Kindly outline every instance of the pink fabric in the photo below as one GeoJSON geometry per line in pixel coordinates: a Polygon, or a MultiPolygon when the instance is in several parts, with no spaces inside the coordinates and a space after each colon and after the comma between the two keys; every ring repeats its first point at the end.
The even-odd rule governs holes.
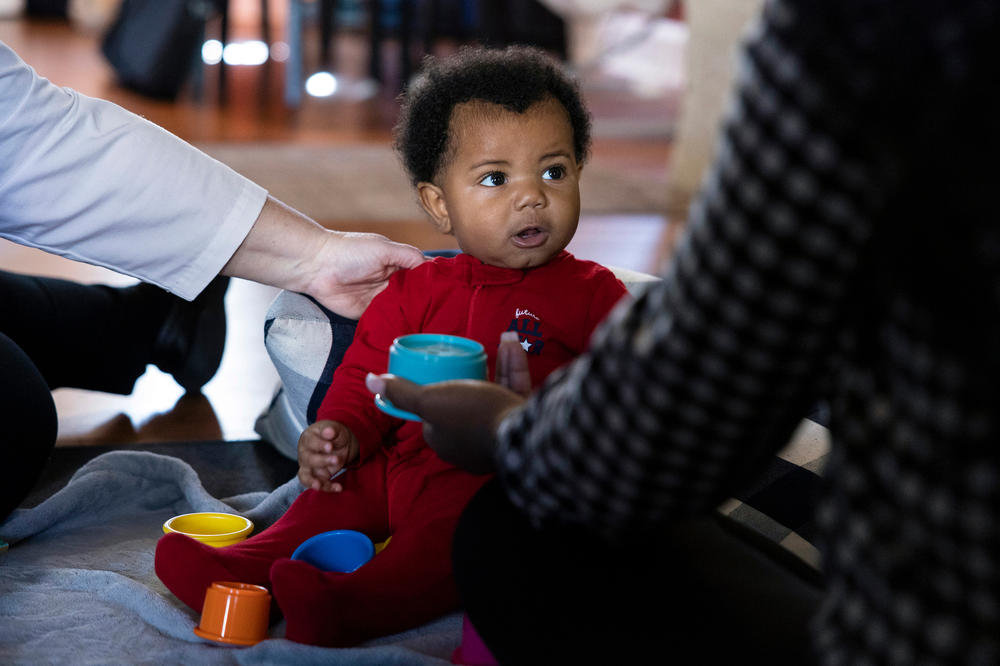
{"type": "Polygon", "coordinates": [[[497,666],[497,662],[480,637],[480,636],[466,614],[463,619],[462,642],[452,655],[451,660],[453,664],[460,664],[466,666],[497,666]]]}

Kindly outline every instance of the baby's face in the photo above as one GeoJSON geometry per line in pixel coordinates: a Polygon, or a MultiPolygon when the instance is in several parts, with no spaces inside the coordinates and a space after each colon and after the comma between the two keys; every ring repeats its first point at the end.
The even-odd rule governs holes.
{"type": "Polygon", "coordinates": [[[455,108],[451,121],[451,152],[436,184],[440,194],[440,210],[436,213],[428,207],[440,229],[455,236],[461,249],[488,264],[505,267],[523,269],[544,264],[565,248],[572,238],[578,225],[580,209],[579,180],[581,169],[575,158],[572,128],[568,115],[559,102],[548,100],[536,104],[520,115],[498,105],[481,102],[465,103],[455,108]]]}

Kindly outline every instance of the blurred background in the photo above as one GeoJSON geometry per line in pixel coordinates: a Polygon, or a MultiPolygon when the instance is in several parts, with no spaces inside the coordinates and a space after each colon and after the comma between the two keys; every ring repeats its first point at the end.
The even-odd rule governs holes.
{"type": "MultiPolygon", "coordinates": [[[[263,185],[275,196],[333,229],[377,232],[424,249],[452,248],[454,241],[435,232],[423,215],[389,145],[400,93],[427,54],[445,55],[465,44],[534,44],[557,54],[578,77],[594,118],[594,147],[582,181],[582,216],[579,231],[569,249],[581,258],[652,273],[663,267],[679,232],[691,186],[671,194],[671,183],[683,181],[674,159],[689,87],[690,29],[700,10],[670,0],[620,3],[596,0],[429,1],[301,0],[0,0],[0,38],[43,76],[88,95],[108,99],[160,125],[263,185]]],[[[60,421],[59,446],[184,440],[257,439],[252,423],[272,399],[278,380],[263,345],[263,318],[276,291],[256,284],[235,280],[226,297],[230,331],[222,367],[200,396],[185,396],[172,379],[151,366],[130,397],[61,389],[55,392],[60,421]]],[[[9,270],[125,285],[129,278],[4,242],[0,242],[0,264],[9,270]]],[[[730,61],[727,43],[707,47],[721,63],[730,61]]],[[[736,4],[705,1],[731,17],[736,4]]],[[[717,117],[696,112],[702,123],[713,127],[717,117]]],[[[709,150],[702,145],[697,152],[701,161],[709,150]]]]}

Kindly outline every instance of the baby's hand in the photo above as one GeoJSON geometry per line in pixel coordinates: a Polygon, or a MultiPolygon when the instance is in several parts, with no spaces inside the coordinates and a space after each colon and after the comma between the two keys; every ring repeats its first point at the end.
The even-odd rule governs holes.
{"type": "Polygon", "coordinates": [[[308,488],[330,492],[338,492],[342,490],[341,484],[332,481],[331,477],[359,456],[359,446],[356,439],[349,429],[341,423],[329,420],[315,422],[306,428],[300,436],[298,444],[298,459],[300,466],[298,477],[302,485],[308,488]]]}

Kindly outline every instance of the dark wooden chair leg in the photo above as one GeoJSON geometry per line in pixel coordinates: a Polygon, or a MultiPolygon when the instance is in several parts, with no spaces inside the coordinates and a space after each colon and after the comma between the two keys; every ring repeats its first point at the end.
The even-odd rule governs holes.
{"type": "Polygon", "coordinates": [[[261,40],[270,48],[272,43],[271,38],[271,26],[269,14],[269,8],[270,4],[269,0],[261,0],[261,40]]]}
{"type": "MultiPolygon", "coordinates": [[[[224,52],[226,46],[229,42],[229,0],[219,0],[220,22],[220,41],[224,52]]],[[[220,103],[225,101],[226,97],[227,66],[223,58],[219,63],[218,86],[218,94],[220,103]]]]}
{"type": "Polygon", "coordinates": [[[405,88],[413,71],[412,41],[413,23],[417,0],[403,0],[400,4],[400,22],[399,31],[400,53],[400,89],[405,88]]]}
{"type": "Polygon", "coordinates": [[[381,63],[381,48],[384,35],[383,26],[381,18],[382,3],[378,0],[369,0],[370,22],[370,53],[369,70],[371,78],[379,82],[383,82],[383,75],[381,63]]]}
{"type": "Polygon", "coordinates": [[[427,0],[428,7],[426,15],[426,21],[424,26],[423,39],[423,49],[425,54],[433,54],[434,46],[438,39],[437,29],[440,24],[442,16],[442,9],[440,0],[427,0]]]}
{"type": "Polygon", "coordinates": [[[333,48],[332,43],[335,30],[336,16],[336,4],[335,0],[321,0],[320,7],[320,62],[321,68],[327,71],[332,71],[334,66],[333,57],[333,48]]]}

